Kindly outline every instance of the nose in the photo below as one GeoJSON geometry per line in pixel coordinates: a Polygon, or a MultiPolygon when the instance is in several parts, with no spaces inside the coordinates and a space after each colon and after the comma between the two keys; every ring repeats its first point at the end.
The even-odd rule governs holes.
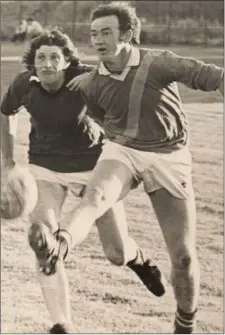
{"type": "Polygon", "coordinates": [[[44,65],[47,69],[48,68],[52,66],[50,59],[46,59],[44,65]]]}
{"type": "Polygon", "coordinates": [[[96,45],[98,46],[103,44],[103,39],[101,35],[102,34],[98,34],[95,38],[95,42],[94,40],[95,44],[96,45]]]}

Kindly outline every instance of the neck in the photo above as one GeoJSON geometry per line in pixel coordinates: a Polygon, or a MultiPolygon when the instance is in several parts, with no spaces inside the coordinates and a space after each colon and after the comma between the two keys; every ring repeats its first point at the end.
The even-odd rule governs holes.
{"type": "Polygon", "coordinates": [[[131,47],[130,45],[126,45],[119,53],[110,60],[105,62],[104,63],[104,64],[111,73],[121,73],[124,69],[128,61],[131,51],[131,47]]]}
{"type": "Polygon", "coordinates": [[[59,90],[62,86],[64,83],[65,79],[65,75],[63,72],[62,77],[61,75],[59,79],[58,77],[58,80],[52,83],[47,84],[45,83],[41,83],[42,86],[46,91],[51,92],[55,92],[59,90]]]}

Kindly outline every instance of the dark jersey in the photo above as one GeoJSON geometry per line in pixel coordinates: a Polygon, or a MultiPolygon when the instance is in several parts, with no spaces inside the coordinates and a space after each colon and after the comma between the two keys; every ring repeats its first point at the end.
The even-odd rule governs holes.
{"type": "Polygon", "coordinates": [[[85,171],[93,169],[100,154],[103,142],[104,135],[102,129],[95,123],[91,117],[87,115],[84,102],[79,91],[73,92],[66,87],[66,83],[76,76],[87,71],[86,67],[73,68],[71,65],[66,71],[66,79],[64,85],[55,93],[51,93],[45,90],[41,85],[37,76],[32,71],[26,71],[19,74],[9,88],[3,99],[1,106],[1,112],[6,115],[14,115],[22,108],[30,114],[30,119],[31,127],[29,137],[29,150],[28,154],[29,162],[58,172],[76,172],[85,171]]]}

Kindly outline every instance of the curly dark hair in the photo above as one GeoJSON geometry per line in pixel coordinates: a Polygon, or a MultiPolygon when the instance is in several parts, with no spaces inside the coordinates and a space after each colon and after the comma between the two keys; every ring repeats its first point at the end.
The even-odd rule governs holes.
{"type": "Polygon", "coordinates": [[[135,8],[130,6],[128,3],[120,1],[116,2],[116,1],[109,4],[103,5],[101,5],[91,13],[91,21],[93,21],[98,18],[114,15],[117,16],[119,22],[120,30],[121,33],[125,33],[127,30],[131,30],[133,32],[133,36],[131,42],[134,46],[140,43],[140,39],[141,25],[140,19],[137,17],[136,10],[135,8]]]}
{"type": "Polygon", "coordinates": [[[25,65],[28,70],[30,70],[34,69],[34,63],[36,51],[37,50],[43,45],[51,46],[53,45],[58,46],[61,48],[64,55],[71,64],[73,67],[77,67],[80,63],[80,59],[78,57],[77,50],[75,46],[69,36],[61,31],[57,28],[57,29],[50,30],[46,30],[37,37],[31,40],[28,50],[25,53],[22,61],[25,65]]]}

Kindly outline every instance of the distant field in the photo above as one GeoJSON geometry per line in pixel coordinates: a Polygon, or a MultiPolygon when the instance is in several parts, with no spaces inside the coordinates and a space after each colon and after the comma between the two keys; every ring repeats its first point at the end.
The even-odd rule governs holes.
{"type": "MultiPolygon", "coordinates": [[[[223,101],[218,92],[204,93],[190,90],[180,85],[185,110],[189,118],[191,141],[191,150],[193,154],[193,174],[198,214],[198,232],[197,236],[198,250],[201,268],[201,293],[199,303],[199,318],[197,326],[198,333],[224,334],[224,325],[223,302],[224,294],[223,281],[224,277],[223,258],[224,213],[223,205],[223,101]]],[[[159,299],[148,293],[135,275],[128,270],[111,265],[104,257],[95,228],[94,227],[87,240],[74,250],[68,259],[67,266],[71,286],[73,315],[76,333],[171,333],[175,307],[171,286],[165,296],[159,299]]],[[[42,333],[46,332],[50,324],[40,291],[35,279],[34,258],[28,246],[27,239],[28,222],[13,223],[2,221],[1,239],[1,333],[42,333]]],[[[130,193],[126,200],[127,215],[130,226],[130,232],[147,254],[154,258],[169,280],[170,265],[161,233],[150,204],[141,187],[130,193]]],[[[28,122],[28,116],[21,113],[16,150],[17,160],[22,163],[26,161],[28,122]]],[[[21,67],[18,63],[5,63],[1,63],[1,94],[5,91],[12,79],[21,67]]],[[[193,52],[192,56],[205,55],[211,59],[213,52],[206,49],[193,52]]],[[[222,50],[215,52],[213,62],[217,60],[217,64],[222,65],[222,50]]],[[[70,196],[64,210],[64,214],[74,202],[74,198],[70,196]]],[[[2,50],[7,56],[4,44],[2,50]]],[[[181,52],[190,52],[189,48],[181,52]]]]}

